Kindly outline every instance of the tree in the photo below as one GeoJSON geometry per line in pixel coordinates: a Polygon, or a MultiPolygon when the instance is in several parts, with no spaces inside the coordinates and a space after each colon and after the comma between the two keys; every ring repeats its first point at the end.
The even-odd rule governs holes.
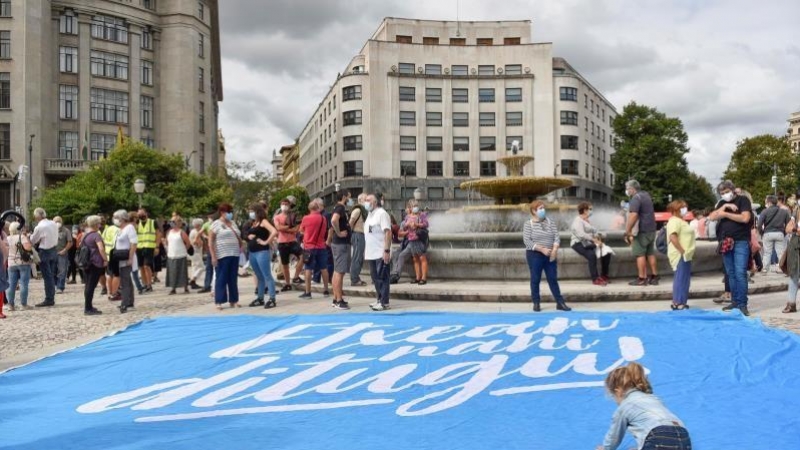
{"type": "Polygon", "coordinates": [[[307,207],[310,201],[310,198],[305,188],[300,186],[289,186],[274,192],[270,199],[269,204],[270,211],[273,213],[279,209],[281,200],[291,195],[297,199],[297,210],[298,217],[304,216],[308,211],[307,207]]]}
{"type": "Polygon", "coordinates": [[[625,106],[622,113],[614,118],[612,125],[614,132],[615,153],[611,155],[610,164],[617,176],[615,180],[614,191],[621,198],[624,194],[624,183],[629,179],[636,179],[651,195],[657,209],[664,209],[670,196],[674,199],[685,199],[693,207],[701,208],[713,203],[713,193],[710,186],[704,179],[689,171],[685,157],[689,150],[687,146],[688,137],[679,118],[669,117],[654,108],[632,102],[625,106]]]}
{"type": "Polygon", "coordinates": [[[774,173],[775,164],[777,164],[778,179],[777,191],[793,192],[797,186],[797,178],[800,173],[800,161],[792,150],[787,138],[766,134],[746,138],[738,142],[729,162],[727,169],[724,173],[724,178],[730,180],[738,187],[750,192],[755,202],[762,203],[766,195],[773,193],[775,189],[771,187],[771,179],[774,173]]]}
{"type": "Polygon", "coordinates": [[[133,188],[134,180],[143,179],[147,186],[141,201],[154,217],[164,217],[175,211],[185,217],[203,217],[220,203],[231,200],[231,190],[223,177],[198,175],[187,170],[183,158],[179,155],[171,155],[148,147],[140,142],[133,142],[129,140],[111,151],[107,159],[91,163],[90,168],[47,190],[35,205],[43,207],[50,216],[61,215],[67,223],[79,223],[86,216],[99,213],[111,214],[118,209],[135,210],[140,202],[133,188]]]}
{"type": "Polygon", "coordinates": [[[261,200],[269,201],[274,196],[275,192],[282,188],[282,181],[270,177],[269,174],[256,168],[255,162],[231,162],[227,163],[227,176],[229,184],[233,193],[233,206],[236,212],[240,213],[244,213],[250,205],[261,200]]]}

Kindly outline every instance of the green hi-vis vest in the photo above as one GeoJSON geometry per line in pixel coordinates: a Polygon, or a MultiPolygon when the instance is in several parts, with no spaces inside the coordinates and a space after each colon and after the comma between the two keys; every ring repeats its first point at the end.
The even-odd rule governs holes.
{"type": "Polygon", "coordinates": [[[113,225],[108,225],[103,231],[101,236],[103,240],[104,246],[105,251],[108,258],[110,258],[111,252],[115,245],[116,240],[120,230],[117,226],[113,225]]]}
{"type": "Polygon", "coordinates": [[[156,249],[156,232],[154,223],[154,219],[148,219],[143,226],[141,222],[137,227],[138,241],[137,248],[142,249],[156,249]]]}

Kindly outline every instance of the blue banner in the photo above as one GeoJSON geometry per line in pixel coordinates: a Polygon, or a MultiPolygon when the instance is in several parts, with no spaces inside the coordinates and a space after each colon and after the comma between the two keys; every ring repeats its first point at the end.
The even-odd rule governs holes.
{"type": "MultiPolygon", "coordinates": [[[[688,427],[695,449],[800,449],[800,337],[771,329],[738,315],[694,311],[678,313],[460,314],[344,314],[317,316],[167,318],[145,321],[113,336],[0,375],[0,448],[18,450],[77,449],[301,449],[306,450],[403,449],[593,449],[601,443],[616,405],[602,387],[606,373],[633,360],[646,366],[656,394],[688,427]]],[[[635,441],[628,435],[620,449],[636,448],[635,441]]]]}

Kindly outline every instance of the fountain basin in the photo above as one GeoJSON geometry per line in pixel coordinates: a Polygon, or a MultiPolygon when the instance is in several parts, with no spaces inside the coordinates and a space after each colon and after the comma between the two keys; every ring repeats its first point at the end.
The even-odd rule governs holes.
{"type": "MultiPolygon", "coordinates": [[[[506,203],[503,199],[530,199],[544,195],[556,190],[568,187],[572,185],[572,181],[567,179],[551,177],[509,176],[510,177],[470,180],[460,184],[460,189],[465,190],[474,190],[480,192],[482,195],[495,198],[501,204],[506,203]]],[[[521,203],[518,201],[511,201],[511,203],[521,203]]]]}

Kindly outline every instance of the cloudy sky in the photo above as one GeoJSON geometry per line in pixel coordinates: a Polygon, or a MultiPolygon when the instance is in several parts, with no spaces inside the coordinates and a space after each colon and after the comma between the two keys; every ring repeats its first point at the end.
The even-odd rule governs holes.
{"type": "MultiPolygon", "coordinates": [[[[691,169],[717,183],[738,140],[757,133],[785,134],[789,112],[800,110],[800,0],[460,0],[460,20],[532,19],[534,42],[554,42],[554,56],[564,57],[621,110],[630,100],[656,107],[668,115],[681,117],[689,136],[691,169]]],[[[333,81],[385,17],[456,20],[456,0],[227,0],[220,2],[224,93],[220,119],[230,160],[256,161],[261,169],[268,169],[273,150],[293,141],[333,81]]]]}

